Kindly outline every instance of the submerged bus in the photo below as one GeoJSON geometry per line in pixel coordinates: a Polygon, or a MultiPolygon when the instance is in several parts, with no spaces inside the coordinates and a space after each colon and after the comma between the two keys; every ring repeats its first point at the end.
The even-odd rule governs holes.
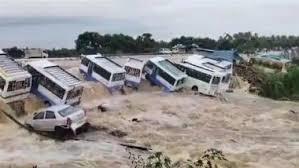
{"type": "Polygon", "coordinates": [[[101,55],[102,54],[98,54],[96,55],[90,55],[82,56],[82,58],[80,66],[80,72],[84,73],[86,77],[87,80],[92,80],[101,82],[103,84],[111,91],[119,90],[123,88],[125,79],[125,71],[121,66],[110,59],[101,55]]]}
{"type": "Polygon", "coordinates": [[[30,93],[32,77],[31,74],[26,71],[14,61],[7,56],[6,55],[6,54],[1,52],[1,49],[0,52],[0,97],[3,102],[8,103],[9,103],[21,100],[27,97],[30,93]]]}
{"type": "Polygon", "coordinates": [[[126,72],[125,77],[125,85],[130,87],[137,88],[141,82],[142,76],[142,72],[144,65],[145,62],[142,60],[134,58],[128,58],[127,62],[125,63],[124,68],[126,72]]]}
{"type": "Polygon", "coordinates": [[[233,63],[222,59],[213,59],[201,56],[202,55],[192,55],[194,56],[190,56],[185,60],[182,62],[186,62],[193,63],[204,68],[207,68],[220,73],[224,74],[224,75],[221,79],[221,81],[219,87],[219,92],[223,92],[229,89],[229,87],[233,71],[233,63]]]}
{"type": "Polygon", "coordinates": [[[145,64],[144,69],[145,77],[154,84],[164,87],[166,91],[175,91],[180,89],[183,88],[185,80],[187,76],[187,75],[178,69],[173,63],[166,59],[161,57],[156,57],[152,58],[145,64]]]}
{"type": "Polygon", "coordinates": [[[33,81],[32,84],[32,92],[39,96],[45,101],[52,105],[57,104],[63,104],[76,105],[80,103],[83,90],[83,86],[81,85],[81,81],[76,77],[60,67],[60,66],[46,60],[40,60],[38,61],[29,62],[26,67],[29,73],[31,73],[33,81]]]}
{"type": "Polygon", "coordinates": [[[225,74],[206,68],[204,68],[195,64],[187,62],[181,62],[183,63],[176,64],[179,69],[187,74],[188,76],[184,85],[186,88],[190,88],[194,91],[207,95],[215,96],[218,93],[221,79],[224,75],[225,74]]]}

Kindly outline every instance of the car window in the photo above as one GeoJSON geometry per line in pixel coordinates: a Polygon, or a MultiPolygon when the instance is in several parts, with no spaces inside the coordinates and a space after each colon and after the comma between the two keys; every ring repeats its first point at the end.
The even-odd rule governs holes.
{"type": "Polygon", "coordinates": [[[38,113],[37,115],[35,115],[33,119],[35,120],[39,119],[43,119],[44,117],[44,112],[42,112],[38,113]]]}
{"type": "Polygon", "coordinates": [[[49,119],[55,119],[56,118],[54,112],[50,111],[47,111],[46,113],[46,117],[44,118],[49,119]]]}
{"type": "Polygon", "coordinates": [[[65,117],[74,113],[78,111],[79,111],[79,109],[71,106],[70,106],[66,108],[57,112],[63,117],[65,117]]]}

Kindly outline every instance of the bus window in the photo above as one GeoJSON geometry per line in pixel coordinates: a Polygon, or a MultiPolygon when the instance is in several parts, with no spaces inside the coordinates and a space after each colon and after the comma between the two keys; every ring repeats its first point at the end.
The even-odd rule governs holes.
{"type": "Polygon", "coordinates": [[[138,69],[126,66],[125,68],[126,72],[126,74],[138,77],[140,76],[140,69],[138,69]]]}
{"type": "Polygon", "coordinates": [[[146,67],[152,70],[154,67],[155,66],[152,62],[148,61],[148,64],[147,62],[146,67]]]}
{"type": "Polygon", "coordinates": [[[40,80],[40,84],[46,88],[50,91],[55,95],[61,99],[63,99],[65,92],[65,90],[61,87],[53,82],[49,79],[45,77],[44,77],[40,80]]]}
{"type": "Polygon", "coordinates": [[[177,68],[183,72],[185,72],[186,68],[178,64],[175,64],[177,68]]]}
{"type": "Polygon", "coordinates": [[[13,91],[15,89],[15,85],[16,81],[10,81],[8,85],[7,91],[13,91]]]}
{"type": "Polygon", "coordinates": [[[69,92],[67,96],[67,100],[78,97],[81,95],[82,95],[83,91],[83,88],[79,88],[81,89],[74,90],[74,89],[70,91],[69,92]]]}
{"type": "Polygon", "coordinates": [[[222,80],[222,83],[228,83],[231,77],[231,75],[229,74],[225,76],[224,76],[222,80]]]}
{"type": "Polygon", "coordinates": [[[0,90],[4,90],[4,89],[6,82],[0,75],[0,90]]]}
{"type": "Polygon", "coordinates": [[[98,74],[104,78],[108,81],[110,80],[111,74],[111,73],[101,67],[97,65],[94,66],[94,71],[98,74]]]}
{"type": "Polygon", "coordinates": [[[26,89],[26,88],[30,87],[30,78],[26,78],[25,81],[17,81],[19,82],[15,81],[10,81],[8,87],[7,91],[8,90],[9,91],[13,91],[22,89],[26,89]]]}
{"type": "Polygon", "coordinates": [[[210,83],[210,81],[212,77],[211,75],[203,73],[204,72],[200,72],[189,68],[186,68],[187,75],[191,77],[202,81],[208,83],[210,83]]]}
{"type": "Polygon", "coordinates": [[[172,85],[174,85],[176,80],[171,76],[165,72],[163,70],[159,69],[158,74],[160,76],[165,80],[172,85]]]}
{"type": "Polygon", "coordinates": [[[89,62],[90,61],[86,58],[84,58],[81,60],[81,64],[86,65],[84,66],[88,66],[89,62]]]}
{"type": "Polygon", "coordinates": [[[176,85],[177,86],[178,86],[184,83],[184,78],[179,80],[178,81],[176,85]]]}
{"type": "Polygon", "coordinates": [[[123,73],[117,73],[113,75],[112,81],[120,81],[125,79],[125,74],[123,73]]]}
{"type": "Polygon", "coordinates": [[[212,84],[219,84],[220,82],[220,77],[214,77],[212,81],[212,84]]]}

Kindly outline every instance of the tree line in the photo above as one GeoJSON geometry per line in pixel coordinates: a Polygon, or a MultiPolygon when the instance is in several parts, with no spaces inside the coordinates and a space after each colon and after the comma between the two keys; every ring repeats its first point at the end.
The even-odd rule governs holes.
{"type": "MultiPolygon", "coordinates": [[[[217,39],[213,39],[208,37],[199,37],[183,36],[174,38],[169,41],[163,41],[155,40],[151,33],[144,33],[135,38],[131,36],[122,34],[100,34],[96,32],[85,32],[80,34],[75,41],[75,49],[68,49],[64,48],[60,49],[53,49],[47,50],[49,54],[49,57],[61,57],[78,56],[81,54],[90,54],[101,53],[105,54],[142,53],[155,53],[161,48],[170,48],[178,44],[184,45],[187,52],[191,50],[194,46],[208,49],[231,50],[233,49],[241,53],[253,53],[260,50],[282,50],[294,47],[299,47],[299,36],[271,35],[273,36],[261,36],[256,33],[248,32],[241,32],[233,34],[225,34],[217,39]]],[[[18,58],[22,57],[22,50],[15,47],[11,48],[5,50],[13,57],[18,58]]]]}

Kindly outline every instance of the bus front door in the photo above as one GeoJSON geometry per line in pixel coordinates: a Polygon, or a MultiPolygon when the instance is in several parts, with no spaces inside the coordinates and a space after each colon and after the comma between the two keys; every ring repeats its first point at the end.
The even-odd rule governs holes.
{"type": "Polygon", "coordinates": [[[90,62],[88,65],[88,67],[87,74],[90,75],[92,74],[93,66],[94,65],[90,62]]]}

